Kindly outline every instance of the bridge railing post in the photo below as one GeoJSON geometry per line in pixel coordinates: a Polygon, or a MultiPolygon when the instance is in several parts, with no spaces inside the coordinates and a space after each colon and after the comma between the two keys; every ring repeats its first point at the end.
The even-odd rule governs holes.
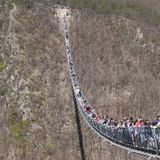
{"type": "Polygon", "coordinates": [[[152,130],[154,138],[155,143],[156,147],[155,145],[156,149],[157,156],[159,153],[159,146],[160,148],[159,143],[159,136],[156,135],[159,134],[160,134],[158,130],[160,129],[156,127],[153,128],[152,126],[152,130]]]}

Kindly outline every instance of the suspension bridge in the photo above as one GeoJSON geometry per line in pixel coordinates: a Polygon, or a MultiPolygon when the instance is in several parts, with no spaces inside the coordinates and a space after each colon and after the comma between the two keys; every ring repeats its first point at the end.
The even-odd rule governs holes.
{"type": "Polygon", "coordinates": [[[67,24],[67,15],[64,15],[63,19],[64,31],[64,35],[66,51],[68,65],[69,67],[69,71],[72,89],[75,108],[77,125],[77,129],[79,134],[79,140],[81,151],[81,160],[85,160],[85,155],[84,151],[82,135],[81,128],[79,121],[79,112],[78,114],[77,109],[81,114],[88,126],[90,126],[91,130],[96,133],[97,136],[99,136],[112,145],[116,146],[127,151],[129,153],[127,154],[134,153],[146,156],[148,160],[152,158],[159,159],[160,159],[160,127],[141,127],[135,128],[133,129],[137,131],[136,139],[134,139],[132,134],[128,127],[123,127],[113,128],[105,124],[96,122],[93,117],[88,114],[87,114],[85,106],[89,104],[83,92],[80,87],[76,74],[75,69],[72,58],[72,52],[69,41],[69,36],[67,24]]]}

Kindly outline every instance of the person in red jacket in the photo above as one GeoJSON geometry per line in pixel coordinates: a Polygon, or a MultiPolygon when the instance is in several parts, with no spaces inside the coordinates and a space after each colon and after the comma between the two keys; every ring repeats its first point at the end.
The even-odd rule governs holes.
{"type": "Polygon", "coordinates": [[[135,124],[135,127],[140,127],[144,125],[143,119],[140,117],[139,117],[135,124]]]}

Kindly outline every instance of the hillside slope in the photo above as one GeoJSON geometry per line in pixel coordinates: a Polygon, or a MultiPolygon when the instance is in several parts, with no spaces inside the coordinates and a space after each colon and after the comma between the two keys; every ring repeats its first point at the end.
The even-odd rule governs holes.
{"type": "MultiPolygon", "coordinates": [[[[60,26],[62,25],[58,16],[57,8],[52,0],[37,0],[33,1],[29,0],[2,0],[0,3],[0,49],[1,53],[0,58],[0,141],[0,160],[66,160],[64,159],[76,160],[80,159],[80,150],[79,146],[75,114],[66,58],[63,33],[60,26]]],[[[73,55],[78,76],[83,89],[90,103],[101,113],[105,113],[116,118],[121,118],[124,114],[141,115],[152,119],[159,110],[160,88],[158,88],[159,84],[160,69],[159,60],[160,55],[159,48],[160,39],[158,27],[136,21],[113,15],[97,14],[92,11],[80,9],[82,10],[73,10],[73,15],[70,22],[70,39],[73,50],[73,55]]],[[[112,147],[92,132],[81,118],[84,147],[87,160],[120,159],[147,159],[136,155],[129,155],[125,152],[112,146],[112,147]]]]}
{"type": "Polygon", "coordinates": [[[77,150],[79,150],[77,143],[77,135],[76,126],[74,122],[74,108],[72,108],[71,93],[71,89],[68,77],[68,71],[66,61],[64,46],[64,39],[59,27],[59,20],[53,3],[45,2],[37,2],[25,4],[13,3],[2,3],[0,7],[4,10],[1,13],[1,22],[2,24],[0,29],[1,33],[1,48],[0,75],[1,81],[0,85],[1,97],[0,136],[0,160],[21,160],[56,159],[64,159],[67,157],[70,159],[80,159],[78,158],[77,150]],[[65,146],[70,146],[69,148],[65,146]]]}
{"type": "Polygon", "coordinates": [[[97,109],[101,113],[105,113],[115,117],[120,118],[124,115],[130,115],[135,117],[139,116],[146,117],[150,119],[154,119],[156,115],[160,114],[159,112],[160,88],[158,87],[160,84],[160,41],[159,37],[160,33],[160,29],[148,24],[130,20],[119,16],[111,15],[96,15],[92,13],[82,13],[81,17],[73,22],[71,30],[73,51],[79,78],[80,79],[86,94],[90,101],[97,109]]]}

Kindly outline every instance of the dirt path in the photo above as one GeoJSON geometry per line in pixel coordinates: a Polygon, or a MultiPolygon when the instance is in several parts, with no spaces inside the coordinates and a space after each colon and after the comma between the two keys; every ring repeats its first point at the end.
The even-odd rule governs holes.
{"type": "Polygon", "coordinates": [[[70,26],[71,13],[71,9],[63,8],[57,8],[56,12],[59,20],[60,26],[60,28],[63,32],[63,27],[64,27],[63,22],[63,18],[66,14],[67,15],[67,19],[66,19],[69,26],[70,26]]]}

